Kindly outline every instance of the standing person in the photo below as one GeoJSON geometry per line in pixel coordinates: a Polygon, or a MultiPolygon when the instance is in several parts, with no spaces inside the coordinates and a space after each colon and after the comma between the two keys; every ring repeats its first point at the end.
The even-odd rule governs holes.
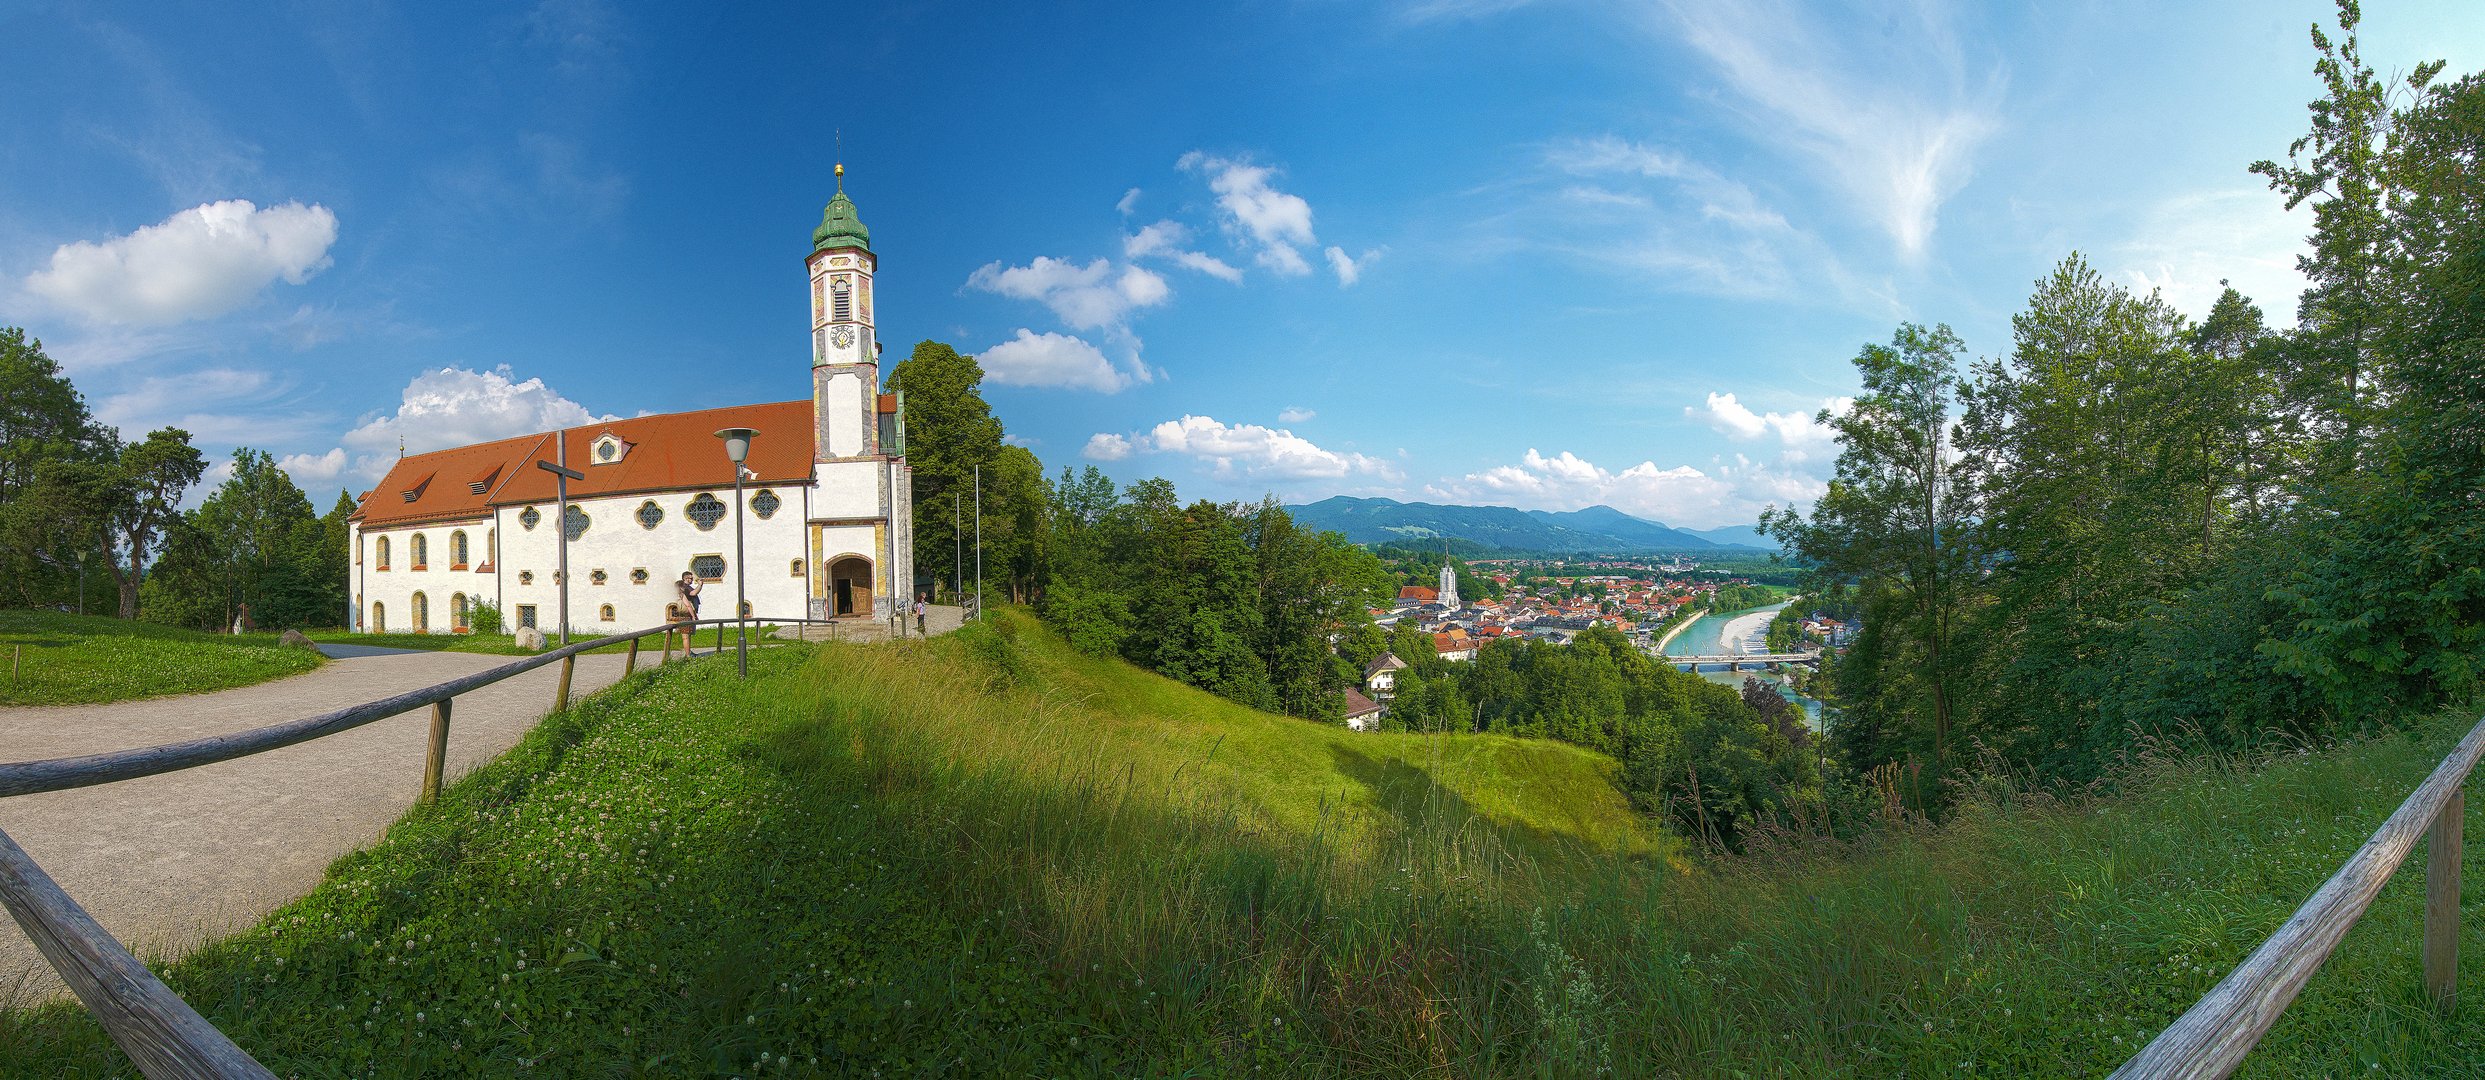
{"type": "Polygon", "coordinates": [[[677,609],[680,614],[684,656],[689,656],[700,604],[700,594],[703,586],[697,582],[692,571],[684,571],[676,584],[678,598],[677,609]]]}
{"type": "Polygon", "coordinates": [[[919,592],[913,605],[913,613],[917,627],[919,638],[929,638],[926,629],[926,594],[919,592]]]}

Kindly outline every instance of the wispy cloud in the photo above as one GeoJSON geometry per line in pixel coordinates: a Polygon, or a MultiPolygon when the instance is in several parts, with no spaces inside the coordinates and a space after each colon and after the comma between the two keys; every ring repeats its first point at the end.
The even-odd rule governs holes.
{"type": "Polygon", "coordinates": [[[1802,228],[1748,186],[1672,148],[1609,135],[1553,141],[1541,149],[1534,175],[1521,183],[1507,210],[1491,226],[1520,243],[1592,263],[1610,272],[1645,278],[1666,289],[1737,299],[1827,301],[1886,315],[1897,309],[1888,285],[1851,272],[1828,244],[1802,228]]]}
{"type": "Polygon", "coordinates": [[[1975,150],[2000,127],[1998,104],[2005,75],[1999,63],[1971,72],[1965,51],[1941,4],[1919,3],[1888,12],[1882,32],[1859,32],[1777,0],[1668,0],[1659,31],[1687,42],[1724,79],[1728,106],[1745,116],[1756,139],[1811,159],[1820,181],[1842,190],[1889,235],[1902,257],[1922,258],[1935,234],[1941,204],[1972,176],[1975,150]]]}

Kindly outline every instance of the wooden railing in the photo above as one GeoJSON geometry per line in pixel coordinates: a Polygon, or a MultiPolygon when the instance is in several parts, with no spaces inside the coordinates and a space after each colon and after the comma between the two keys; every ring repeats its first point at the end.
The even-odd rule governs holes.
{"type": "MultiPolygon", "coordinates": [[[[167,987],[53,881],[4,831],[0,831],[0,901],[56,972],[145,1076],[157,1080],[273,1080],[272,1075],[167,987]]],[[[815,625],[825,620],[771,618],[678,623],[585,641],[429,687],[295,721],[177,743],[77,757],[0,764],[0,798],[116,782],[237,759],[328,736],[430,706],[431,724],[419,802],[435,802],[440,788],[455,697],[556,662],[562,665],[551,711],[568,707],[577,654],[627,642],[624,677],[634,671],[643,638],[662,633],[668,660],[674,636],[689,626],[716,625],[718,649],[725,647],[725,626],[815,625]]]]}
{"type": "Polygon", "coordinates": [[[2423,983],[2438,1004],[2447,1011],[2455,994],[2465,783],[2485,752],[2485,721],[2480,721],[2373,836],[2277,931],[2195,1005],[2111,1075],[2118,1078],[2223,1078],[2236,1069],[2360,918],[2422,836],[2428,848],[2422,954],[2423,983]]]}

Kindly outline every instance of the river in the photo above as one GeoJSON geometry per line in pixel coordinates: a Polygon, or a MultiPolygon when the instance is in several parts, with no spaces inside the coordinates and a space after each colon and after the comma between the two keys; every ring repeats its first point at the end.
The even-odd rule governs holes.
{"type": "MultiPolygon", "coordinates": [[[[1777,613],[1788,604],[1778,604],[1710,614],[1693,621],[1664,646],[1665,656],[1715,655],[1766,651],[1766,629],[1777,613]]],[[[1800,705],[1814,729],[1820,726],[1821,702],[1797,694],[1788,688],[1784,676],[1759,670],[1733,672],[1722,669],[1699,671],[1704,679],[1739,688],[1745,678],[1756,677],[1774,686],[1780,694],[1800,705]]]]}

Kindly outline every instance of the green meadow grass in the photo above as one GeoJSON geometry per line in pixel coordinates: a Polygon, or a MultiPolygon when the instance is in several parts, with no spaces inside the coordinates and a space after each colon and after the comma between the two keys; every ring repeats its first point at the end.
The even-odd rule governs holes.
{"type": "MultiPolygon", "coordinates": [[[[1689,854],[1632,814],[1609,782],[1611,762],[1555,744],[1464,737],[1361,734],[1255,713],[1120,665],[1076,656],[1018,612],[991,629],[898,646],[792,646],[756,652],[747,684],[723,657],[643,673],[555,718],[258,927],[168,966],[173,986],[280,1075],[1574,1076],[2063,1076],[2104,1074],[2212,985],[2353,851],[2474,719],[2446,715],[2399,735],[2265,761],[2145,762],[2112,800],[1983,796],[1941,828],[1902,824],[1859,846],[1794,845],[1731,861],[1689,854]]],[[[2421,855],[2247,1063],[2245,1076],[2470,1076],[2485,1052],[2478,1004],[2436,1017],[2418,989],[2421,855]]],[[[0,1060],[31,1075],[126,1076],[129,1066],[73,1004],[0,1011],[0,1060]]],[[[2472,987],[2485,943],[2469,932],[2463,956],[2472,987]]]]}
{"type": "Polygon", "coordinates": [[[0,610],[0,705],[75,705],[225,689],[301,673],[317,667],[322,659],[312,651],[278,648],[272,635],[216,635],[115,618],[20,610],[0,610]]]}

